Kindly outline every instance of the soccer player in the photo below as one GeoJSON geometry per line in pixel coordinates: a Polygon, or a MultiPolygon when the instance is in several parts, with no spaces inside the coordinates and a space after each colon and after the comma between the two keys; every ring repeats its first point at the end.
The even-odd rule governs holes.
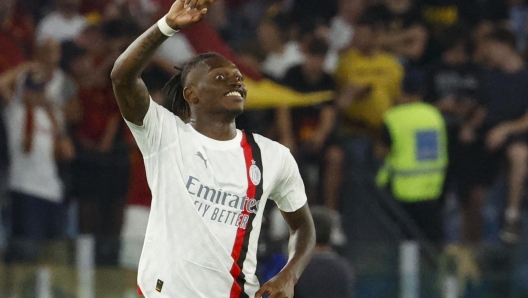
{"type": "Polygon", "coordinates": [[[139,290],[147,297],[217,298],[226,297],[261,297],[268,292],[270,298],[293,297],[294,286],[311,257],[315,242],[314,226],[307,203],[303,183],[293,157],[285,147],[266,138],[236,129],[235,118],[243,112],[247,92],[242,75],[234,64],[219,54],[211,53],[200,54],[184,65],[182,71],[167,83],[166,93],[174,101],[172,112],[155,103],[150,97],[147,88],[139,76],[160,44],[175,32],[201,20],[214,0],[177,0],[166,15],[133,42],[117,60],[111,75],[115,94],[122,114],[131,130],[144,157],[147,177],[153,196],[150,216],[138,271],[139,290]],[[261,286],[255,275],[257,243],[265,204],[268,198],[277,204],[290,227],[289,260],[283,269],[273,278],[261,286]]]}

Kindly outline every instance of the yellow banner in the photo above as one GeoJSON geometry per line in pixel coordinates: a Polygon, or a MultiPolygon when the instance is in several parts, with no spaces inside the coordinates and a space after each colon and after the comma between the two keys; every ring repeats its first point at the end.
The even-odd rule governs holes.
{"type": "Polygon", "coordinates": [[[256,81],[246,78],[244,82],[248,89],[247,99],[245,105],[245,109],[254,109],[273,108],[285,105],[292,107],[297,107],[313,105],[332,100],[336,92],[332,91],[325,91],[304,93],[295,91],[292,89],[279,84],[267,79],[256,81]]]}

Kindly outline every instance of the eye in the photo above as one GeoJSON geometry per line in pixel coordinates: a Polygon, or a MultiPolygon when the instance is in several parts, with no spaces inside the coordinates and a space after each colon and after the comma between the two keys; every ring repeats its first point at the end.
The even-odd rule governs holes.
{"type": "Polygon", "coordinates": [[[237,81],[243,82],[241,81],[244,81],[244,78],[241,76],[237,76],[236,80],[237,78],[237,81]]]}
{"type": "Polygon", "coordinates": [[[224,80],[225,78],[225,76],[221,74],[217,75],[215,77],[216,80],[224,80]]]}

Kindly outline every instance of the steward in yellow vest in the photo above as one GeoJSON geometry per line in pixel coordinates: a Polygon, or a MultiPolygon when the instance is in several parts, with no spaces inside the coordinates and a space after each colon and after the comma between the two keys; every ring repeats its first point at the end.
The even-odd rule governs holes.
{"type": "Polygon", "coordinates": [[[377,175],[377,185],[382,186],[389,184],[394,197],[399,200],[409,202],[437,199],[442,193],[443,185],[448,162],[446,129],[443,117],[436,107],[426,103],[418,102],[412,102],[399,105],[388,110],[383,117],[391,139],[390,152],[383,167],[377,175]]]}
{"type": "Polygon", "coordinates": [[[393,196],[407,212],[410,218],[421,228],[428,239],[434,241],[441,239],[442,233],[440,215],[441,206],[438,199],[442,194],[448,164],[446,124],[438,108],[422,102],[421,91],[423,84],[419,77],[407,74],[402,85],[403,92],[396,105],[390,109],[384,114],[383,121],[384,125],[382,135],[383,148],[381,150],[386,157],[384,166],[379,170],[376,179],[378,186],[388,188],[393,196]]]}

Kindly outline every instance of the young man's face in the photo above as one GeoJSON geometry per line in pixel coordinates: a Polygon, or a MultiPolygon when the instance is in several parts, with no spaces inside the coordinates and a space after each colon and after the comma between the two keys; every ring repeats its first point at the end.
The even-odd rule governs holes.
{"type": "Polygon", "coordinates": [[[375,47],[378,39],[378,32],[368,25],[360,24],[356,28],[353,39],[353,46],[357,48],[358,50],[362,51],[366,51],[370,50],[375,47]]]}
{"type": "Polygon", "coordinates": [[[283,43],[283,39],[282,34],[278,26],[268,21],[265,21],[258,26],[257,35],[258,33],[258,39],[261,45],[266,52],[268,52],[272,50],[283,43]]]}
{"type": "Polygon", "coordinates": [[[222,114],[230,114],[233,116],[237,116],[243,112],[247,93],[247,89],[243,82],[243,76],[237,67],[230,61],[222,57],[214,57],[208,59],[194,67],[188,75],[186,84],[190,90],[184,91],[185,97],[191,104],[195,106],[197,112],[203,111],[207,113],[222,114]]]}

